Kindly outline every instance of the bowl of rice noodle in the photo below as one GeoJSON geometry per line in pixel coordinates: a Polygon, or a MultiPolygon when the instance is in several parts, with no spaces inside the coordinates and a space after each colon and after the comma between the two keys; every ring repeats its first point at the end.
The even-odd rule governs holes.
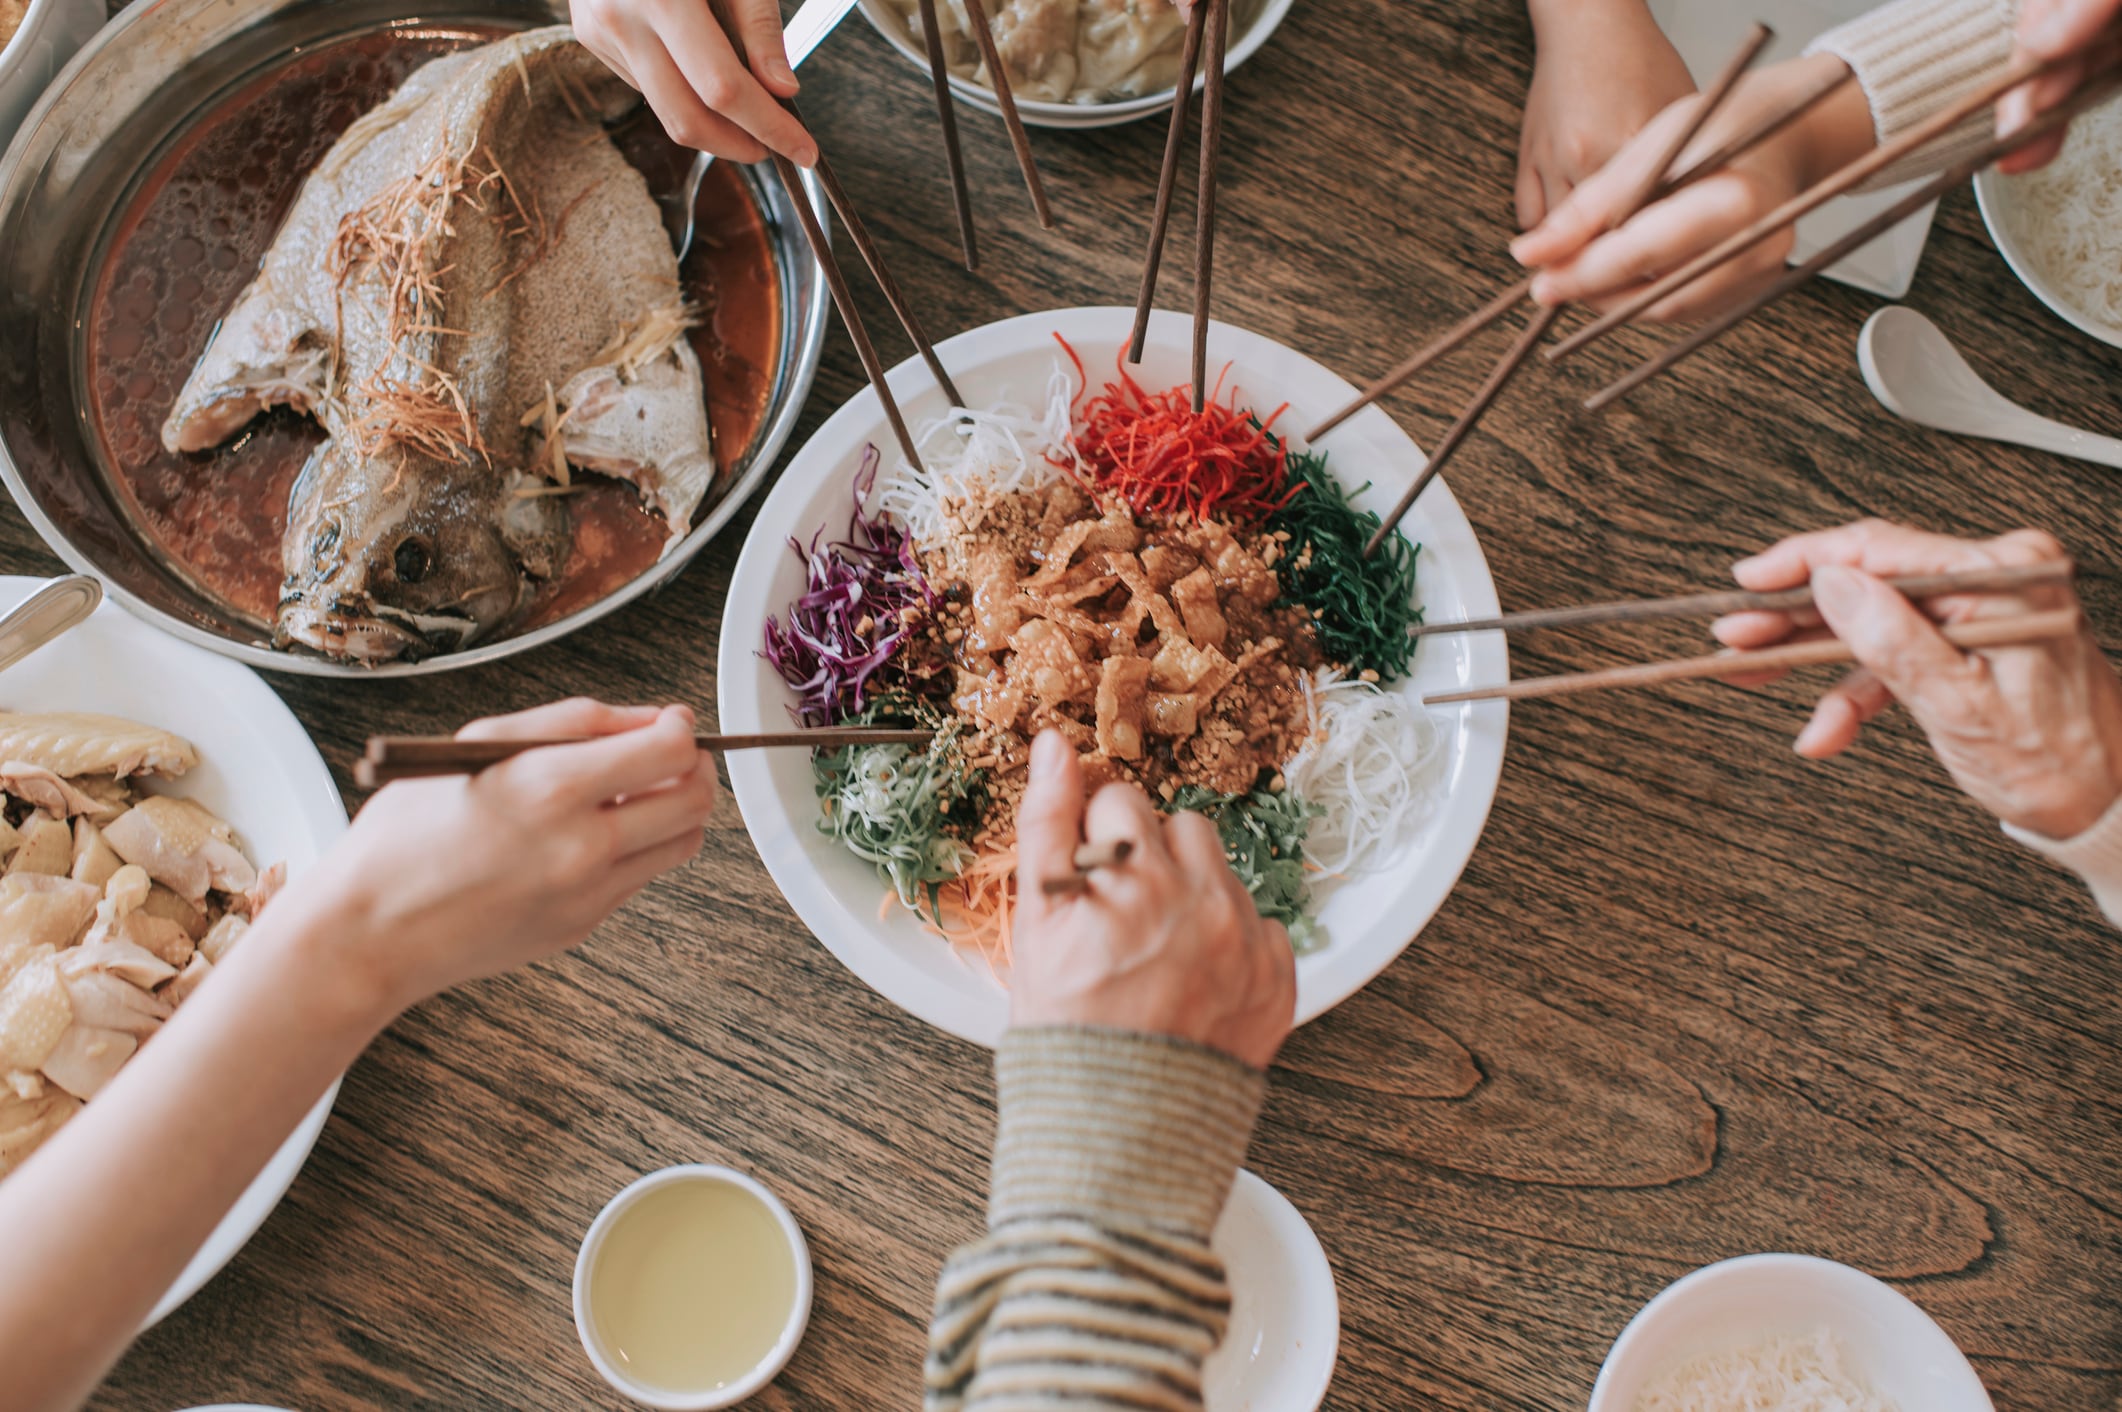
{"type": "Polygon", "coordinates": [[[2043,169],[2019,175],[2005,175],[1990,167],[1975,176],[1977,201],[1992,239],[2019,280],[2056,314],[2075,327],[2106,344],[2122,347],[2122,101],[2110,100],[2072,122],[2062,153],[2043,169]]]}
{"type": "MultiPolygon", "coordinates": [[[[1186,23],[1172,0],[989,0],[986,11],[1021,119],[1030,126],[1079,128],[1115,125],[1169,110],[1176,84],[1186,23]]],[[[954,97],[990,114],[999,114],[987,68],[970,31],[964,0],[934,0],[954,97]]],[[[864,15],[893,47],[925,74],[929,70],[918,0],[859,0],[864,15]]],[[[1232,0],[1226,72],[1255,54],[1288,14],[1294,0],[1232,0]]],[[[1197,71],[1194,87],[1198,93],[1205,80],[1197,71]]]]}

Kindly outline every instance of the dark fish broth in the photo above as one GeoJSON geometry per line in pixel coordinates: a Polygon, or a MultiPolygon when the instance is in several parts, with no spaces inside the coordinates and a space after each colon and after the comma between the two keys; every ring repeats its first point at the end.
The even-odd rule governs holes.
{"type": "MultiPolygon", "coordinates": [[[[504,30],[422,28],[367,34],[310,49],[214,106],[160,157],[124,210],[97,275],[87,328],[88,411],[115,480],[151,540],[199,585],[262,624],[272,622],[282,584],[281,545],[293,481],[325,434],[313,421],[284,409],[272,410],[214,451],[184,456],[163,450],[159,429],[214,326],[253,276],[306,175],[348,125],[391,93],[420,64],[441,54],[489,41],[504,30]]],[[[717,163],[703,185],[699,231],[680,277],[704,318],[690,336],[703,370],[717,457],[725,475],[751,444],[765,417],[780,349],[779,289],[768,233],[737,166],[717,163]]],[[[662,551],[667,529],[628,485],[584,476],[569,497],[574,540],[568,565],[514,630],[550,622],[597,601],[653,566],[662,551]]],[[[659,196],[679,189],[690,158],[645,117],[624,122],[614,138],[659,196]]]]}

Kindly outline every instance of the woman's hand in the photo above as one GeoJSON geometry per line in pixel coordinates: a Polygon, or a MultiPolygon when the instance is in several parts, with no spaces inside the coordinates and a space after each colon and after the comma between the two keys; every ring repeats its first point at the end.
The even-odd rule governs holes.
{"type": "MultiPolygon", "coordinates": [[[[2014,62],[2050,59],[2080,54],[2122,17],[2122,0],[2023,0],[2017,22],[2014,62]]],[[[1998,133],[2007,137],[2068,98],[2086,77],[2086,66],[2083,61],[2067,64],[2039,80],[2019,87],[2000,100],[1997,107],[1998,133]]],[[[2047,165],[2060,151],[2068,132],[2060,131],[2036,141],[1998,162],[1999,169],[2012,174],[2028,171],[2047,165]]]]}
{"type": "Polygon", "coordinates": [[[1523,119],[1516,190],[1517,216],[1522,230],[1536,226],[1581,182],[1603,166],[1665,106],[1695,90],[1686,65],[1651,16],[1643,0],[1531,0],[1537,55],[1523,119]]]}
{"type": "MultiPolygon", "coordinates": [[[[1699,99],[1687,97],[1667,107],[1609,162],[1581,184],[1536,227],[1512,242],[1511,255],[1538,272],[1532,296],[1544,306],[1576,301],[1603,311],[1710,248],[1872,147],[1874,139],[1871,115],[1860,87],[1849,83],[1800,119],[1729,164],[1622,221],[1624,203],[1641,188],[1659,157],[1692,118],[1699,99]]],[[[1820,83],[1843,62],[1831,55],[1813,55],[1774,66],[1742,80],[1673,166],[1680,171],[1752,128],[1820,83]]],[[[1696,320],[1733,305],[1779,274],[1795,238],[1788,227],[1654,305],[1644,317],[1664,321],[1696,320]]]]}
{"type": "Polygon", "coordinates": [[[1110,784],[1085,806],[1083,776],[1075,753],[1051,730],[1034,741],[1030,780],[1018,813],[1018,907],[1011,989],[1013,1026],[1094,1025],[1181,1037],[1265,1069],[1291,1028],[1295,1002],[1294,957],[1285,927],[1263,919],[1227,863],[1216,827],[1200,814],[1159,815],[1136,786],[1110,784]],[[1071,896],[1047,897],[1041,883],[1072,875],[1075,849],[1085,843],[1131,842],[1134,850],[1124,864],[1092,873],[1087,891],[1071,896]]]}
{"type": "Polygon", "coordinates": [[[694,856],[717,793],[712,757],[695,749],[693,715],[686,707],[616,707],[579,699],[472,723],[458,734],[466,739],[598,738],[525,752],[478,774],[394,783],[368,801],[341,842],[269,910],[292,909],[343,949],[340,959],[390,1014],[457,983],[539,959],[579,941],[640,887],[694,856]]]}
{"type": "Polygon", "coordinates": [[[2065,551],[2051,535],[2028,529],[1981,542],[1930,534],[1875,520],[1842,528],[1794,537],[1734,566],[1734,576],[1747,590],[1768,591],[1812,583],[1817,613],[1738,613],[1718,621],[1715,634],[1730,647],[1752,649],[1830,631],[1849,645],[1861,665],[1824,696],[1795,744],[1799,754],[1824,759],[1852,745],[1861,726],[1897,699],[1909,709],[1958,785],[2003,821],[2058,841],[2073,837],[2093,825],[2122,794],[2122,685],[2088,628],[2062,640],[1965,652],[1946,641],[1935,625],[2078,605],[2069,584],[2038,586],[2011,593],[1945,596],[1916,605],[1879,581],[1883,577],[1978,570],[2061,560],[2065,551]]]}
{"type": "Polygon", "coordinates": [[[817,160],[817,144],[780,101],[795,95],[799,86],[786,55],[777,0],[723,0],[749,63],[741,60],[706,0],[570,0],[571,19],[578,39],[645,97],[675,142],[731,160],[755,163],[771,151],[807,168],[817,160]]]}

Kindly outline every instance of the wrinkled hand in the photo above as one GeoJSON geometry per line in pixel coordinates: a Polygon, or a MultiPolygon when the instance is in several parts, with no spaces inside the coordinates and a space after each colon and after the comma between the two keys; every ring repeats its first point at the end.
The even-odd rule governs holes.
{"type": "Polygon", "coordinates": [[[1695,89],[1685,64],[1640,0],[1570,0],[1566,3],[1533,5],[1537,52],[1535,70],[1525,103],[1516,189],[1516,210],[1521,229],[1536,227],[1581,182],[1601,168],[1662,109],[1695,89]]]}
{"type": "Polygon", "coordinates": [[[1177,1036],[1226,1053],[1256,1067],[1266,1068],[1291,1028],[1295,1003],[1295,969],[1289,936],[1280,922],[1264,921],[1227,863],[1216,827],[1200,814],[1159,815],[1138,787],[1109,784],[1086,807],[1081,766],[1061,736],[1049,730],[1034,741],[1031,778],[1018,813],[1018,903],[1011,984],[1012,1025],[1092,1025],[1177,1036]],[[1084,842],[1134,844],[1126,863],[1093,873],[1088,890],[1075,896],[1047,897],[1041,882],[1073,874],[1073,852],[1084,842]]]}
{"type": "Polygon", "coordinates": [[[597,738],[526,752],[475,775],[395,782],[373,797],[314,873],[273,905],[314,909],[322,930],[355,951],[345,959],[396,1010],[464,980],[498,973],[574,945],[644,884],[695,855],[717,794],[712,757],[695,749],[693,715],[686,707],[615,707],[580,699],[471,723],[458,734],[465,739],[597,738]]]}
{"type": "Polygon", "coordinates": [[[799,86],[786,55],[777,0],[724,0],[732,28],[743,44],[749,64],[741,61],[706,0],[570,0],[571,18],[578,39],[646,98],[674,142],[730,160],[752,162],[764,159],[770,150],[806,167],[815,164],[818,147],[799,121],[781,106],[781,99],[795,96],[799,86]]]}
{"type": "Polygon", "coordinates": [[[1766,592],[1812,582],[1817,613],[1736,613],[1717,622],[1716,635],[1730,647],[1751,649],[1831,632],[1850,646],[1861,665],[1824,696],[1795,744],[1799,754],[1824,759],[1849,747],[1863,724],[1897,699],[1909,709],[1958,785],[2000,819],[2054,840],[2073,838],[2097,821],[2122,793],[2122,685],[2088,628],[2056,641],[1967,652],[1946,642],[1935,625],[2078,605],[2069,584],[2039,586],[2011,593],[1945,596],[1914,605],[1878,580],[1887,577],[2026,565],[2065,558],[2063,547],[2047,533],[2024,529],[1990,540],[1961,540],[1872,520],[1842,528],[1794,537],[1734,566],[1734,577],[1747,589],[1766,592]]]}
{"type": "MultiPolygon", "coordinates": [[[[2039,60],[2082,54],[2102,32],[2111,30],[2122,17],[2122,0],[2023,0],[2016,29],[2014,63],[2030,58],[2039,60]]],[[[2072,95],[2086,76],[2086,64],[2075,61],[2004,96],[1997,105],[1997,132],[2004,137],[2016,132],[2072,95]]],[[[2044,166],[2060,152],[2068,131],[2059,131],[2036,141],[1997,163],[2000,170],[2018,174],[2044,166]]]]}
{"type": "MultiPolygon", "coordinates": [[[[1719,170],[1621,221],[1625,203],[1641,189],[1654,164],[1693,117],[1698,100],[1688,96],[1669,106],[1534,228],[1512,242],[1511,255],[1538,272],[1532,296],[1544,306],[1576,301],[1604,311],[1769,212],[1872,145],[1872,122],[1860,87],[1848,84],[1806,116],[1719,170]]],[[[1782,109],[1842,62],[1824,54],[1781,63],[1742,80],[1673,166],[1680,171],[1782,109]]],[[[1787,227],[1648,308],[1646,319],[1686,322],[1708,316],[1740,301],[1779,274],[1796,238],[1787,227]]]]}

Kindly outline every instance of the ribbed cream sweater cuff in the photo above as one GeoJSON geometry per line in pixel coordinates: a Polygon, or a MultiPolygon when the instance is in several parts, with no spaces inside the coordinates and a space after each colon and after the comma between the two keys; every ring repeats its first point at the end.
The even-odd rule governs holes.
{"type": "Polygon", "coordinates": [[[1265,1090],[1265,1074],[1221,1053],[1170,1037],[1084,1026],[1009,1030],[996,1051],[998,1126],[991,1181],[990,1226],[1033,1217],[1068,1214],[1108,1225],[1147,1225],[1206,1238],[1218,1217],[1250,1139],[1265,1090]]]}
{"type": "Polygon", "coordinates": [[[2122,928],[2122,800],[2118,800],[2090,828],[2070,839],[2058,841],[2008,824],[2003,827],[2008,836],[2074,871],[2087,884],[2095,900],[2110,921],[2122,928]]]}
{"type": "MultiPolygon", "coordinates": [[[[1852,67],[1871,107],[1877,141],[1884,143],[1927,119],[2003,68],[2010,61],[2016,5],[2013,0],[1897,0],[1821,35],[1805,51],[1832,53],[1852,67]]],[[[1893,163],[1859,189],[1877,189],[1941,170],[1969,154],[1994,133],[1994,118],[1986,108],[1903,160],[1893,163]]]]}

